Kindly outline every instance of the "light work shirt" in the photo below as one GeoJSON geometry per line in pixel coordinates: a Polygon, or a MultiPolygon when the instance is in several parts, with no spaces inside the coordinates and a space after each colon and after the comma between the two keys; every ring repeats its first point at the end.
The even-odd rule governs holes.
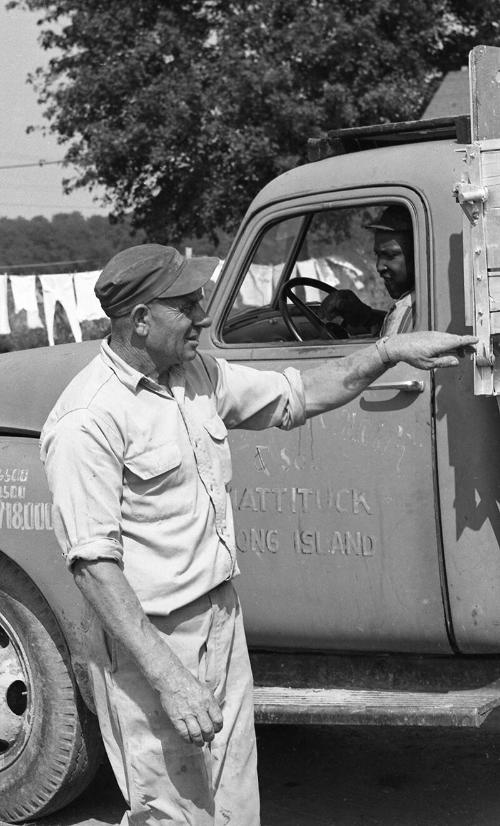
{"type": "Polygon", "coordinates": [[[226,428],[261,429],[276,426],[287,430],[305,422],[305,397],[300,373],[292,367],[282,373],[262,371],[199,354],[195,359],[171,370],[167,389],[129,366],[103,341],[100,354],[74,378],[62,394],[45,423],[41,437],[41,453],[54,503],[54,528],[69,567],[77,560],[111,559],[119,563],[147,614],[165,615],[194,600],[238,573],[232,513],[227,487],[231,477],[231,461],[226,428]]]}
{"type": "Polygon", "coordinates": [[[384,319],[382,327],[379,334],[381,336],[398,334],[410,332],[414,329],[415,323],[416,311],[415,292],[412,291],[406,294],[396,301],[389,310],[384,319]]]}

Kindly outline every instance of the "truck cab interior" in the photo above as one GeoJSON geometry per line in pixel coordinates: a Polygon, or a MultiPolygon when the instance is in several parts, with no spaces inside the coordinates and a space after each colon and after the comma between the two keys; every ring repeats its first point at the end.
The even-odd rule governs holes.
{"type": "MultiPolygon", "coordinates": [[[[391,306],[392,300],[377,270],[377,261],[374,249],[374,226],[390,205],[384,202],[311,211],[275,222],[266,227],[258,239],[243,270],[238,288],[227,308],[222,327],[222,340],[228,344],[251,344],[281,342],[328,342],[353,338],[365,339],[377,337],[372,325],[346,322],[341,313],[326,313],[324,303],[327,296],[338,291],[351,291],[363,304],[380,312],[381,317],[391,306]]],[[[411,228],[411,216],[407,207],[398,205],[398,209],[408,212],[408,223],[411,228]]]]}

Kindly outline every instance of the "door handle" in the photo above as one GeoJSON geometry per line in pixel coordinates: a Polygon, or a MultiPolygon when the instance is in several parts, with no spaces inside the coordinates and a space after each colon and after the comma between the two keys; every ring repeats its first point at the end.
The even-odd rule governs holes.
{"type": "Polygon", "coordinates": [[[422,393],[425,388],[424,380],[408,380],[410,381],[405,381],[390,383],[381,383],[373,384],[365,388],[363,392],[367,391],[386,390],[397,390],[401,392],[412,393],[422,393]]]}

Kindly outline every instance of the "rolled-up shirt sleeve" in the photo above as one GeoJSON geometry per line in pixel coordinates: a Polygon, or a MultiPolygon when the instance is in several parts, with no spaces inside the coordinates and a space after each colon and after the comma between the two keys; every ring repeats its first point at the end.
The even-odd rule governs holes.
{"type": "Polygon", "coordinates": [[[123,463],[121,455],[119,438],[102,422],[86,409],[70,412],[54,423],[46,426],[41,438],[41,454],[53,500],[54,530],[69,568],[78,559],[88,560],[109,559],[122,563],[123,551],[121,539],[121,500],[123,485],[123,463]]]}
{"type": "Polygon", "coordinates": [[[228,428],[242,428],[256,430],[274,427],[288,430],[303,424],[306,418],[306,410],[304,389],[300,372],[291,366],[283,372],[259,370],[245,365],[233,364],[221,359],[215,360],[217,371],[216,395],[219,414],[228,428]]]}

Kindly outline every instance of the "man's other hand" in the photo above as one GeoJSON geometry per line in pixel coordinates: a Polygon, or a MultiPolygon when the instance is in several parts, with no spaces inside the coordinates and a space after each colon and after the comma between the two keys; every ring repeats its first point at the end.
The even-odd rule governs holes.
{"type": "Polygon", "coordinates": [[[403,361],[421,370],[455,366],[459,363],[459,359],[467,353],[475,353],[475,345],[478,341],[477,337],[469,335],[458,335],[447,333],[430,331],[401,334],[388,337],[385,341],[385,349],[389,358],[393,362],[403,361]]]}
{"type": "Polygon", "coordinates": [[[221,730],[223,725],[223,719],[221,710],[210,689],[203,685],[185,668],[181,666],[170,671],[169,677],[165,681],[165,688],[159,692],[161,703],[172,724],[183,740],[201,747],[207,742],[211,742],[214,738],[215,734],[221,730]]]}

